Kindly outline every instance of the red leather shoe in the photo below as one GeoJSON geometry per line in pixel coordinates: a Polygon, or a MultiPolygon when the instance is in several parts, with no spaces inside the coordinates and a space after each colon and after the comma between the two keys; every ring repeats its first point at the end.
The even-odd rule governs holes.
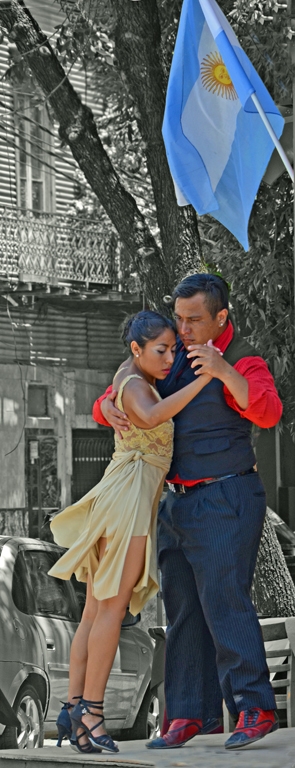
{"type": "Polygon", "coordinates": [[[278,716],[275,710],[271,710],[265,711],[255,707],[241,712],[235,729],[225,744],[225,749],[239,749],[260,739],[279,728],[278,716]]]}
{"type": "Polygon", "coordinates": [[[161,728],[160,735],[161,737],[165,735],[169,729],[170,725],[170,720],[168,719],[166,709],[164,711],[162,726],[161,728]]]}
{"type": "Polygon", "coordinates": [[[222,723],[221,718],[211,718],[203,722],[202,730],[202,734],[204,735],[208,735],[219,734],[224,732],[223,724],[222,723]]]}
{"type": "Polygon", "coordinates": [[[182,719],[175,719],[171,721],[168,732],[163,736],[152,740],[146,743],[146,747],[149,749],[167,749],[179,747],[183,745],[195,736],[202,733],[202,720],[182,719]]]}

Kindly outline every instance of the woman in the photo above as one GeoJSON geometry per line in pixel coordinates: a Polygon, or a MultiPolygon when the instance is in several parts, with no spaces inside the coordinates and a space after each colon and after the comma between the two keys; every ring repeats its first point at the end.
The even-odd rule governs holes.
{"type": "Polygon", "coordinates": [[[49,573],[54,576],[68,580],[74,572],[78,580],[87,581],[86,602],[82,618],[71,647],[69,695],[57,722],[59,729],[59,745],[65,732],[70,730],[69,713],[78,749],[84,752],[104,750],[117,753],[118,747],[104,730],[103,699],[106,685],[118,645],[121,626],[127,607],[135,616],[147,601],[158,591],[156,557],[156,515],[165,477],[171,462],[173,443],[173,418],[212,378],[204,374],[184,388],[162,401],[155,387],[156,379],[163,379],[168,375],[174,360],[176,337],[172,322],[158,313],[147,310],[140,312],[128,321],[124,329],[123,338],[130,348],[131,356],[119,369],[114,378],[114,387],[117,391],[117,406],[129,416],[130,427],[120,440],[115,436],[115,453],[100,483],[80,500],[55,517],[51,525],[56,543],[69,548],[49,573]]]}

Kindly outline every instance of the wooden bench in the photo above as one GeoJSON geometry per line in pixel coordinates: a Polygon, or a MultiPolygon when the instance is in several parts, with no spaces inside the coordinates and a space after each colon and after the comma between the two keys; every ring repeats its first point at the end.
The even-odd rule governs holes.
{"type": "MultiPolygon", "coordinates": [[[[261,619],[260,621],[266,653],[267,661],[270,673],[270,678],[274,691],[278,710],[286,710],[287,716],[287,727],[295,727],[295,617],[286,618],[273,618],[261,619]]],[[[225,706],[224,707],[224,732],[231,732],[234,728],[234,724],[225,706]]]]}

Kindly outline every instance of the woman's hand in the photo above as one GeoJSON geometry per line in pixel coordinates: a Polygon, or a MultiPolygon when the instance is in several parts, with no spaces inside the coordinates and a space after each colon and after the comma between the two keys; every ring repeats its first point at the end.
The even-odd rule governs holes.
{"type": "Polygon", "coordinates": [[[119,439],[122,439],[121,431],[128,431],[130,423],[126,414],[117,408],[114,404],[117,396],[117,390],[113,390],[101,403],[101,412],[104,417],[113,428],[119,439]]]}
{"type": "Polygon", "coordinates": [[[195,358],[192,362],[191,367],[194,368],[198,366],[197,374],[203,374],[207,373],[212,376],[222,380],[228,370],[229,366],[223,358],[221,352],[212,345],[189,345],[187,358],[195,358]]]}
{"type": "Polygon", "coordinates": [[[188,358],[195,358],[191,365],[192,368],[199,366],[195,374],[202,375],[208,374],[212,377],[220,379],[234,398],[239,407],[244,410],[248,409],[249,401],[249,387],[247,379],[238,372],[235,368],[225,361],[220,352],[212,345],[190,345],[188,348],[189,351],[188,358]]]}

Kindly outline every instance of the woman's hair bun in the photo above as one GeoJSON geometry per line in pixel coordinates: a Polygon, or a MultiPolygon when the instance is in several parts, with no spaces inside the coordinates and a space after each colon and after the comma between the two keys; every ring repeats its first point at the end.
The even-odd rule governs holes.
{"type": "Polygon", "coordinates": [[[155,311],[149,310],[141,310],[141,311],[126,319],[122,332],[122,340],[124,341],[125,345],[130,347],[131,341],[136,341],[139,346],[143,348],[148,341],[155,339],[166,329],[169,328],[176,333],[175,327],[173,321],[169,318],[155,311]]]}

